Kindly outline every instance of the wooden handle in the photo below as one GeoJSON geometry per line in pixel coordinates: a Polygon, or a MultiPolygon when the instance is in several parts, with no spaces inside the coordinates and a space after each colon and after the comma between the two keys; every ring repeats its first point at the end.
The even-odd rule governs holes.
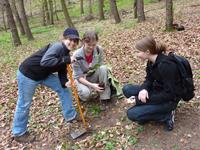
{"type": "Polygon", "coordinates": [[[73,74],[72,69],[70,65],[71,64],[67,64],[67,71],[69,75],[70,81],[72,82],[70,82],[72,90],[74,96],[76,101],[77,101],[78,106],[81,118],[85,128],[88,129],[88,124],[87,124],[85,119],[83,113],[80,102],[77,90],[73,79],[73,74]]]}

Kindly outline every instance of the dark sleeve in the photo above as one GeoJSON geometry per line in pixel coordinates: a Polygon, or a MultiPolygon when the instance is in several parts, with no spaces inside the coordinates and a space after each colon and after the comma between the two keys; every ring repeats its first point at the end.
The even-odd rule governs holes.
{"type": "Polygon", "coordinates": [[[66,88],[65,83],[68,82],[67,74],[66,65],[62,65],[64,66],[58,71],[58,76],[61,84],[63,88],[66,88]]]}
{"type": "Polygon", "coordinates": [[[146,74],[145,80],[141,86],[141,89],[146,89],[148,92],[151,87],[154,80],[151,74],[152,68],[152,66],[149,61],[148,63],[147,61],[146,74]]]}
{"type": "Polygon", "coordinates": [[[173,63],[162,63],[160,64],[159,64],[158,68],[163,84],[163,90],[158,92],[155,92],[149,93],[149,103],[160,103],[168,101],[172,101],[175,100],[176,96],[175,91],[176,76],[178,73],[176,65],[173,63]]]}
{"type": "Polygon", "coordinates": [[[66,56],[65,54],[64,56],[63,47],[61,43],[54,43],[54,44],[50,46],[44,55],[41,60],[40,65],[44,67],[54,67],[60,65],[67,64],[65,63],[70,64],[71,62],[71,60],[69,55],[66,56]]]}

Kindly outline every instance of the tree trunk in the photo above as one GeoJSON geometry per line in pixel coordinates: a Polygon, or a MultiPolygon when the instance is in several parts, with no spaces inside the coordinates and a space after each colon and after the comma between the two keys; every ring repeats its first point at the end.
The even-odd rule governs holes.
{"type": "Polygon", "coordinates": [[[133,6],[134,12],[134,18],[137,18],[137,0],[134,0],[133,6]]]}
{"type": "Polygon", "coordinates": [[[64,14],[68,27],[74,27],[74,26],[70,17],[68,11],[65,1],[66,0],[61,0],[61,3],[64,14]]]}
{"type": "Polygon", "coordinates": [[[11,0],[11,5],[12,11],[15,17],[15,20],[19,28],[21,35],[25,35],[25,31],[20,18],[18,11],[16,7],[16,5],[15,0],[11,0]]]}
{"type": "Polygon", "coordinates": [[[116,3],[116,0],[110,0],[110,7],[113,17],[114,15],[115,23],[120,23],[121,21],[118,11],[116,3]]]}
{"type": "Polygon", "coordinates": [[[99,20],[104,20],[105,19],[104,14],[104,9],[103,11],[104,4],[104,0],[98,0],[99,4],[99,20]]]}
{"type": "Polygon", "coordinates": [[[3,4],[1,5],[2,17],[2,18],[4,29],[7,33],[7,24],[6,26],[7,22],[6,24],[5,14],[5,10],[3,6],[3,4]]]}
{"type": "Polygon", "coordinates": [[[45,4],[44,0],[42,2],[42,25],[45,26],[46,26],[46,22],[45,11],[45,4]]]}
{"type": "Polygon", "coordinates": [[[55,11],[54,9],[55,12],[56,20],[59,21],[59,18],[57,12],[57,5],[56,0],[54,0],[54,4],[55,8],[54,6],[55,11]]]}
{"type": "Polygon", "coordinates": [[[45,16],[46,24],[50,24],[50,18],[48,6],[47,0],[44,0],[44,4],[45,16]]]}
{"type": "Polygon", "coordinates": [[[50,19],[50,23],[51,25],[54,24],[53,13],[53,1],[51,0],[49,0],[49,9],[50,19]]]}
{"type": "Polygon", "coordinates": [[[144,4],[143,0],[137,0],[137,12],[138,22],[142,22],[145,21],[144,7],[144,4]]]}
{"type": "Polygon", "coordinates": [[[24,1],[22,0],[18,0],[18,6],[20,14],[20,17],[25,31],[26,37],[27,35],[28,40],[33,40],[34,39],[29,26],[25,10],[24,5],[24,1]]]}
{"type": "Polygon", "coordinates": [[[93,16],[92,5],[92,0],[89,0],[89,15],[92,16],[93,16]]]}
{"type": "Polygon", "coordinates": [[[172,30],[173,28],[173,1],[171,0],[166,0],[166,30],[172,30]]]}
{"type": "Polygon", "coordinates": [[[29,0],[30,13],[31,18],[33,16],[32,11],[32,0],[29,0]]]}
{"type": "Polygon", "coordinates": [[[83,0],[80,0],[80,8],[81,14],[85,14],[84,13],[83,0]]]}
{"type": "Polygon", "coordinates": [[[21,43],[18,33],[16,25],[14,19],[10,5],[8,0],[2,0],[0,1],[3,7],[5,7],[5,8],[7,19],[8,24],[12,34],[12,37],[14,45],[17,46],[21,45],[21,43]]]}

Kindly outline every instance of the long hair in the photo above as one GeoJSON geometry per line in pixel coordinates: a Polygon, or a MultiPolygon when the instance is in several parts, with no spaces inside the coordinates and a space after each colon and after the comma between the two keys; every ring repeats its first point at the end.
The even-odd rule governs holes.
{"type": "Polygon", "coordinates": [[[151,36],[147,36],[137,42],[135,46],[136,48],[137,49],[141,51],[146,52],[148,49],[150,53],[150,54],[154,54],[165,53],[167,49],[165,45],[161,43],[156,42],[154,38],[151,36]]]}

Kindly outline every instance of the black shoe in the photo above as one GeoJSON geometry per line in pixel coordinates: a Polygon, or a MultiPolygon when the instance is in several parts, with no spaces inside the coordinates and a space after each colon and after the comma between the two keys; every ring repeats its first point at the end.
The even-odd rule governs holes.
{"type": "Polygon", "coordinates": [[[173,110],[170,115],[170,117],[165,123],[167,132],[168,131],[172,131],[174,126],[174,123],[175,111],[173,110]]]}
{"type": "Polygon", "coordinates": [[[31,134],[27,131],[26,133],[20,136],[16,136],[15,135],[14,140],[21,143],[30,143],[34,141],[35,140],[35,136],[33,135],[29,135],[31,134]]]}

